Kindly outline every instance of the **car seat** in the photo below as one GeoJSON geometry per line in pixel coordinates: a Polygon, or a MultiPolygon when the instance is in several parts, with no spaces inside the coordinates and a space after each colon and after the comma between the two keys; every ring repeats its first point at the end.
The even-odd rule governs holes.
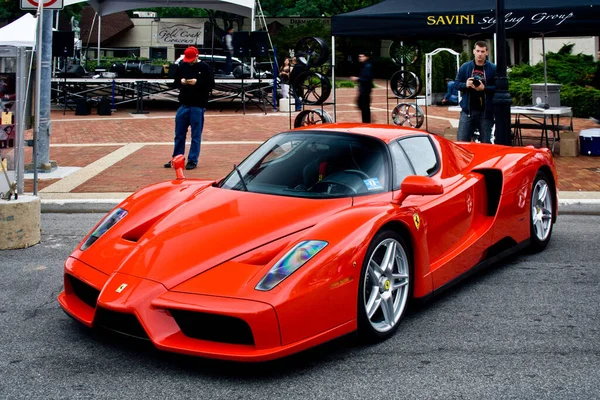
{"type": "Polygon", "coordinates": [[[324,178],[327,174],[327,170],[328,164],[325,159],[317,159],[312,161],[305,166],[303,170],[303,178],[304,184],[308,189],[324,178]]]}

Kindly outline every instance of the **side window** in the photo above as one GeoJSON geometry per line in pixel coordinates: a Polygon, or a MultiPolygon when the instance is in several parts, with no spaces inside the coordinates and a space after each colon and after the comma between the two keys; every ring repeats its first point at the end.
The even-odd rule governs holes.
{"type": "Polygon", "coordinates": [[[393,190],[399,189],[402,182],[406,176],[410,175],[414,175],[415,173],[406,156],[406,155],[400,146],[398,142],[393,142],[390,146],[390,151],[392,156],[393,164],[393,190]]]}
{"type": "Polygon", "coordinates": [[[428,176],[434,173],[438,170],[438,162],[436,154],[431,141],[428,136],[414,136],[399,140],[399,143],[409,159],[410,163],[414,169],[416,175],[423,176],[428,176]]]}

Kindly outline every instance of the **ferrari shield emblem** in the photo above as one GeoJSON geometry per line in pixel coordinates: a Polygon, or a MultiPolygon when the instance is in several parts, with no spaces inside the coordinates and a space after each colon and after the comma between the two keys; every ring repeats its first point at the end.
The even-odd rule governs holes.
{"type": "Polygon", "coordinates": [[[124,283],[120,285],[116,290],[117,293],[121,293],[128,285],[124,283]]]}
{"type": "Polygon", "coordinates": [[[418,213],[414,213],[413,216],[414,223],[417,230],[419,230],[420,224],[420,218],[418,213]]]}

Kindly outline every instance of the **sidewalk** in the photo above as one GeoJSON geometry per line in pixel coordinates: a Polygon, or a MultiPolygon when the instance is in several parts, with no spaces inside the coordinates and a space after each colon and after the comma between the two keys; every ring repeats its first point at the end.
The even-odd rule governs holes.
{"type": "MultiPolygon", "coordinates": [[[[110,116],[75,116],[73,111],[53,110],[51,114],[52,128],[50,158],[58,163],[59,167],[54,173],[38,173],[38,194],[41,198],[43,211],[106,211],[133,192],[149,184],[174,178],[174,170],[163,168],[163,164],[171,158],[176,104],[150,101],[144,102],[149,114],[133,114],[133,110],[117,110],[110,116]]],[[[275,112],[269,106],[266,113],[251,105],[244,114],[235,108],[240,104],[213,103],[206,114],[201,153],[197,170],[185,171],[186,177],[209,179],[218,179],[228,174],[234,163],[238,163],[270,136],[290,128],[296,113],[275,112]]],[[[559,194],[562,209],[581,207],[600,211],[600,157],[561,157],[557,155],[556,160],[559,176],[559,194]]],[[[356,91],[352,89],[337,89],[336,116],[338,122],[358,121],[361,115],[355,104],[356,91]]],[[[446,128],[458,123],[458,114],[444,107],[428,106],[427,111],[427,126],[429,131],[441,135],[446,128]]],[[[385,86],[374,89],[372,99],[373,123],[388,123],[388,116],[398,99],[387,97],[385,86]]],[[[585,119],[573,119],[575,131],[596,126],[592,121],[585,119]]],[[[32,193],[33,187],[32,174],[27,174],[25,182],[25,193],[32,193]]],[[[31,148],[26,148],[25,164],[31,161],[31,148]]],[[[333,118],[333,107],[329,105],[324,108],[333,118]]],[[[559,154],[560,141],[556,149],[559,154]]]]}

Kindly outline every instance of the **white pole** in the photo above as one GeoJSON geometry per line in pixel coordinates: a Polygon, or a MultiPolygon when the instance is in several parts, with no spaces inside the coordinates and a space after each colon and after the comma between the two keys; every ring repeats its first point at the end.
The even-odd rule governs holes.
{"type": "MultiPolygon", "coordinates": [[[[58,30],[59,28],[59,14],[60,10],[55,10],[55,29],[58,30]]],[[[53,61],[52,76],[54,77],[56,73],[57,62],[57,58],[53,57],[53,61]]],[[[65,68],[65,73],[66,71],[66,66],[62,66],[65,68]]],[[[60,69],[60,62],[58,66],[60,69]]]]}
{"type": "MultiPolygon", "coordinates": [[[[256,28],[256,20],[255,22],[256,16],[255,10],[256,8],[256,0],[253,4],[253,6],[251,12],[251,32],[254,32],[256,28]]],[[[255,58],[251,57],[250,63],[251,63],[250,67],[251,75],[251,79],[255,78],[254,77],[254,62],[255,58]]]]}
{"type": "Polygon", "coordinates": [[[497,41],[496,33],[494,33],[493,42],[494,40],[494,62],[496,65],[497,61],[497,41]]]}
{"type": "MultiPolygon", "coordinates": [[[[457,76],[460,66],[460,56],[457,52],[455,55],[456,61],[456,66],[457,76]]],[[[457,95],[459,105],[462,97],[461,92],[457,90],[458,96],[457,95]]],[[[456,77],[455,78],[456,80],[456,77]]]]}
{"type": "Polygon", "coordinates": [[[24,188],[24,116],[26,100],[26,86],[30,76],[28,74],[26,62],[27,52],[24,47],[18,47],[17,63],[17,80],[16,84],[17,94],[16,102],[17,106],[15,148],[15,166],[17,181],[17,194],[23,194],[24,188]]]}
{"type": "Polygon", "coordinates": [[[547,73],[547,64],[545,46],[545,39],[543,31],[541,34],[542,42],[543,68],[544,66],[544,81],[545,95],[544,104],[548,105],[548,91],[547,80],[548,82],[547,73]]]}
{"type": "Polygon", "coordinates": [[[332,59],[331,64],[331,70],[333,90],[333,123],[337,122],[336,119],[336,94],[335,73],[335,36],[332,36],[331,55],[332,59]]]}
{"type": "Polygon", "coordinates": [[[99,13],[98,15],[98,32],[97,39],[98,37],[97,48],[97,68],[99,68],[100,64],[100,53],[101,29],[101,17],[99,13]]]}
{"type": "Polygon", "coordinates": [[[33,143],[33,152],[32,157],[34,173],[33,190],[33,195],[37,197],[38,181],[38,164],[37,166],[38,158],[38,140],[40,135],[41,115],[40,117],[41,99],[41,87],[42,65],[42,57],[43,9],[43,1],[40,1],[38,7],[37,18],[38,26],[36,42],[36,76],[35,99],[35,108],[34,115],[35,121],[33,143]]]}

